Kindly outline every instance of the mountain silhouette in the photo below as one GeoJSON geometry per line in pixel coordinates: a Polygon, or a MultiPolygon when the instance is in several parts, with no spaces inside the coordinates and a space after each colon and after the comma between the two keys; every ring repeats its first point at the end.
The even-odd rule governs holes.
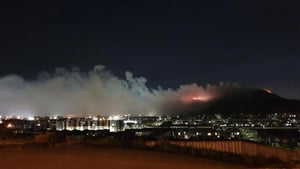
{"type": "Polygon", "coordinates": [[[287,99],[274,94],[269,91],[264,89],[252,88],[241,88],[239,89],[231,90],[227,91],[221,96],[211,101],[204,103],[194,103],[190,105],[191,107],[190,113],[194,114],[201,113],[215,114],[216,113],[226,115],[231,115],[252,114],[257,114],[263,116],[270,113],[293,113],[300,114],[300,100],[291,99],[287,99]]]}

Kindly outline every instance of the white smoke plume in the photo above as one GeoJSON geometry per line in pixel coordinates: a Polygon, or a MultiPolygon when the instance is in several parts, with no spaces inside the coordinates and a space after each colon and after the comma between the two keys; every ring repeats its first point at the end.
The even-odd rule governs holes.
{"type": "Polygon", "coordinates": [[[0,78],[0,115],[7,116],[24,116],[45,115],[49,116],[62,115],[105,115],[130,114],[135,115],[139,114],[146,115],[151,115],[182,111],[192,102],[204,102],[212,99],[216,97],[221,93],[220,86],[233,86],[229,84],[222,83],[218,86],[208,85],[205,88],[194,84],[181,85],[177,90],[170,89],[164,90],[160,88],[156,89],[147,88],[147,80],[143,77],[134,77],[133,73],[127,71],[125,74],[125,79],[117,77],[114,75],[102,65],[94,66],[94,70],[87,72],[82,72],[76,67],[69,70],[62,68],[57,68],[54,74],[50,74],[46,72],[42,72],[37,80],[33,81],[27,81],[17,75],[10,75],[0,78]]]}

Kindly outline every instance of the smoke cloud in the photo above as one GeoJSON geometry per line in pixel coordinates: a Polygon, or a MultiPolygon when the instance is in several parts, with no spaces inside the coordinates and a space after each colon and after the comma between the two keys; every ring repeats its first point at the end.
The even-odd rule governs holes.
{"type": "Polygon", "coordinates": [[[227,84],[221,83],[217,86],[213,85],[208,85],[204,87],[193,84],[182,85],[177,89],[170,89],[164,90],[160,88],[154,89],[147,87],[147,80],[143,77],[135,77],[132,72],[126,71],[124,79],[117,77],[102,65],[98,65],[92,70],[88,72],[83,72],[78,68],[75,67],[70,70],[63,68],[57,68],[53,74],[45,72],[41,72],[36,81],[27,81],[17,75],[10,75],[0,78],[0,115],[9,116],[24,116],[45,115],[49,116],[64,115],[118,115],[127,114],[138,115],[136,114],[149,115],[161,114],[184,111],[192,103],[198,102],[200,103],[209,101],[220,96],[225,89],[238,86],[234,84],[227,84]]]}

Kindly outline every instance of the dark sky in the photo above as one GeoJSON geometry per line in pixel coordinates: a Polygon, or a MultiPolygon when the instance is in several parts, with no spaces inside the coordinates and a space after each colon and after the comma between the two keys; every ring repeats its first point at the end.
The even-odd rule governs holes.
{"type": "Polygon", "coordinates": [[[0,2],[1,23],[0,32],[1,47],[0,51],[1,61],[0,76],[15,73],[21,75],[26,79],[34,79],[41,70],[52,71],[57,67],[79,67],[84,71],[92,69],[94,65],[103,64],[118,76],[123,76],[124,71],[129,70],[138,76],[143,76],[147,78],[151,87],[156,87],[160,85],[164,88],[175,88],[182,84],[195,82],[201,85],[216,84],[222,81],[237,82],[243,85],[252,86],[264,86],[285,97],[300,99],[300,9],[300,0],[244,1],[215,1],[211,0],[203,1],[168,1],[164,0],[150,1],[133,0],[83,1],[64,1],[60,0],[38,1],[18,1],[9,0],[0,2]]]}

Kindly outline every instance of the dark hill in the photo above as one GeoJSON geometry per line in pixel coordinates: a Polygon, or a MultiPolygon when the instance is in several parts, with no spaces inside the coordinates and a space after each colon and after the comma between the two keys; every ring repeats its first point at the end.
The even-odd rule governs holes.
{"type": "Polygon", "coordinates": [[[197,104],[193,104],[193,113],[201,112],[210,113],[218,113],[226,115],[230,114],[234,115],[250,113],[253,114],[260,114],[262,115],[270,113],[283,113],[285,112],[300,113],[300,101],[296,100],[286,99],[274,94],[261,89],[241,89],[233,91],[229,91],[219,98],[209,102],[203,105],[199,106],[197,104]],[[197,107],[199,108],[197,111],[197,107]]]}

